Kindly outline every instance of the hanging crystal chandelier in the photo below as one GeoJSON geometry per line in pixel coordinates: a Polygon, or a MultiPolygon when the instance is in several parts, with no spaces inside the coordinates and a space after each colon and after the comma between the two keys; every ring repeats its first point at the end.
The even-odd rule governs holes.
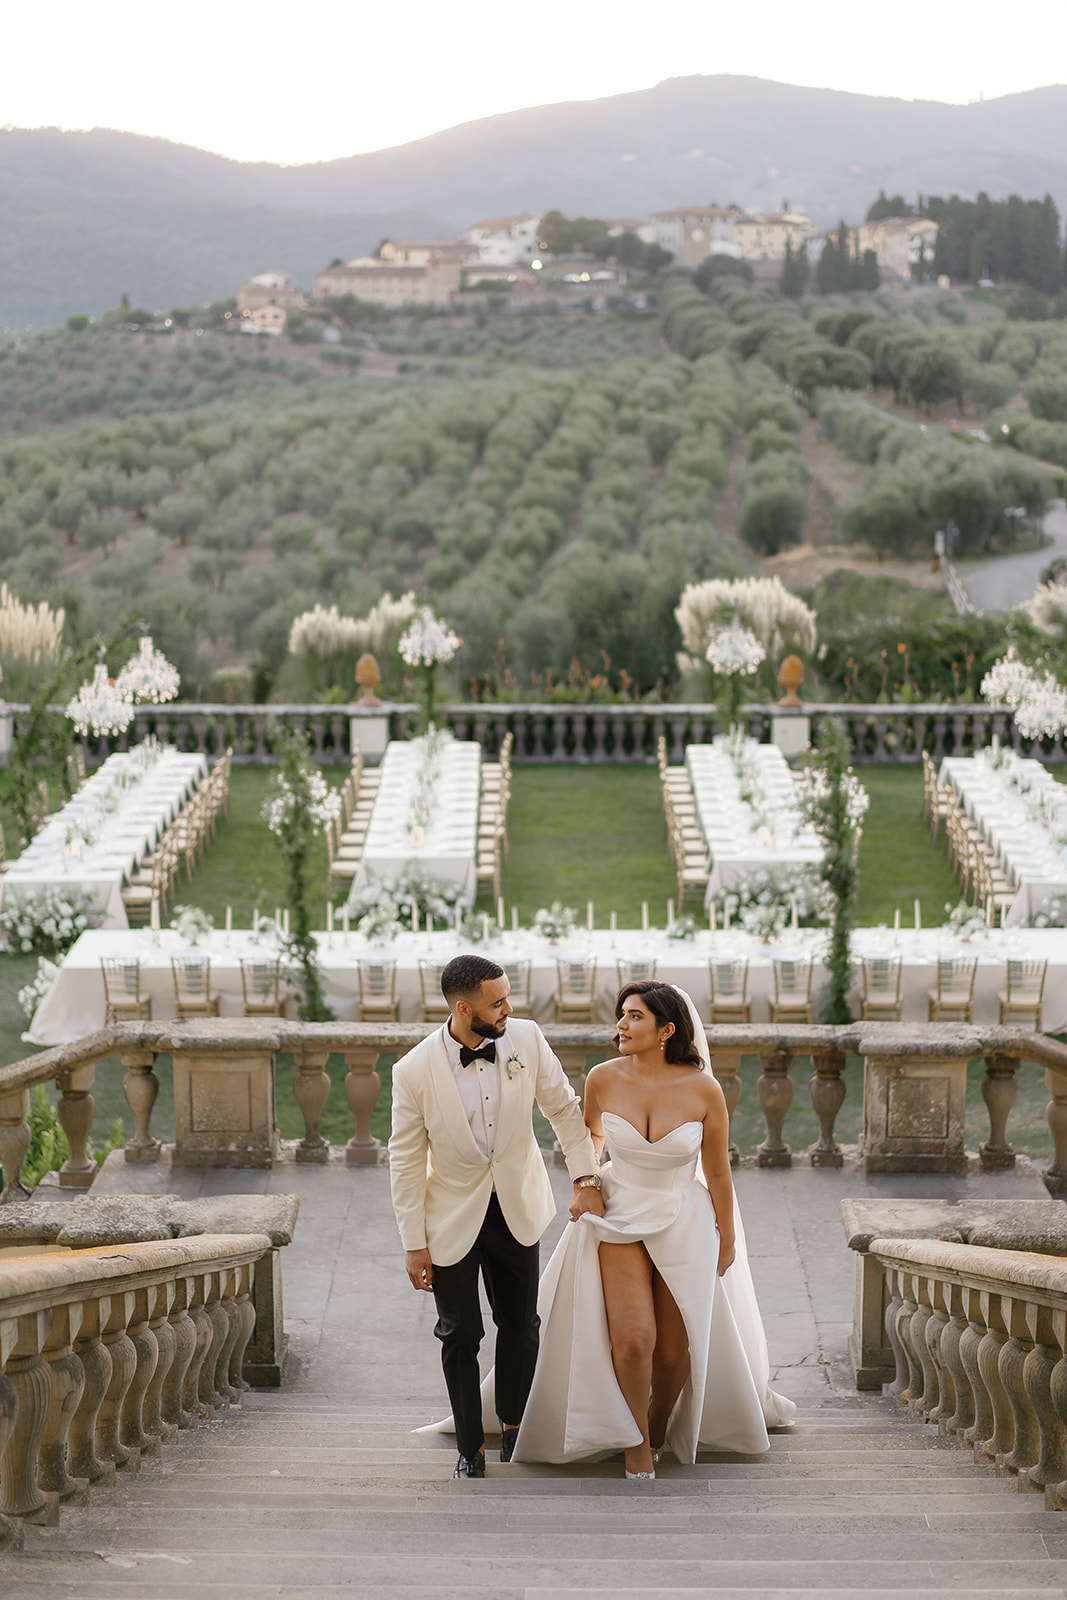
{"type": "Polygon", "coordinates": [[[121,670],[116,681],[116,689],[130,699],[142,703],[159,703],[176,698],[179,687],[179,673],[155,647],[150,636],[145,636],[140,639],[139,651],[121,670]]]}
{"type": "Polygon", "coordinates": [[[747,675],[754,673],[765,656],[764,648],[756,636],[741,624],[739,613],[735,610],[729,627],[719,632],[713,636],[706,650],[706,658],[716,672],[729,676],[736,674],[747,675]]]}
{"type": "Polygon", "coordinates": [[[128,727],[135,714],[134,702],[109,680],[107,666],[101,662],[95,667],[92,680],[83,684],[66,707],[66,715],[72,718],[76,731],[80,733],[108,734],[121,732],[128,727]]]}

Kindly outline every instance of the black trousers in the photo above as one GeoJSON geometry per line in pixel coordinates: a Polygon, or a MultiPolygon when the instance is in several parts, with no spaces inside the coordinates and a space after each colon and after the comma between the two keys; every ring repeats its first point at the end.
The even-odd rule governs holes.
{"type": "Polygon", "coordinates": [[[536,1310],[539,1268],[539,1245],[522,1246],[510,1233],[494,1192],[475,1244],[465,1257],[449,1267],[433,1267],[433,1289],[438,1315],[435,1334],[442,1344],[442,1365],[456,1428],[459,1454],[470,1459],[484,1446],[478,1353],[484,1330],[480,1307],[478,1279],[480,1271],[497,1331],[495,1381],[497,1415],[510,1426],[520,1421],[531,1386],[539,1345],[539,1321],[536,1310]]]}

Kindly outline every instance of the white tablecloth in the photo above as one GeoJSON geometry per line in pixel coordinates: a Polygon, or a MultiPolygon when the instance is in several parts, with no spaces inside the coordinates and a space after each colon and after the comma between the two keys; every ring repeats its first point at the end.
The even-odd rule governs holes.
{"type": "Polygon", "coordinates": [[[353,882],[353,895],[364,889],[370,880],[415,871],[458,883],[468,903],[475,898],[481,747],[476,741],[459,741],[440,733],[436,758],[431,757],[425,738],[389,742],[381,767],[381,775],[358,872],[353,882]],[[419,775],[429,758],[433,761],[433,779],[424,789],[431,805],[430,815],[420,820],[412,809],[418,791],[419,775]]]}
{"type": "MultiPolygon", "coordinates": [[[[582,932],[556,947],[526,931],[478,947],[478,952],[505,963],[521,959],[531,960],[532,1015],[542,1022],[554,1020],[553,1000],[557,984],[556,956],[597,956],[597,1015],[605,1025],[605,1049],[619,981],[618,960],[657,957],[659,978],[686,986],[705,1018],[709,999],[709,958],[747,957],[753,1022],[768,1020],[775,956],[814,956],[813,999],[827,978],[820,956],[827,936],[822,930],[801,930],[768,947],[741,933],[700,933],[693,940],[673,941],[656,929],[582,932]]],[[[1045,990],[1044,1029],[1050,1032],[1067,1028],[1067,930],[1000,929],[968,945],[953,941],[945,929],[900,932],[873,927],[855,931],[854,956],[902,955],[902,1019],[913,1023],[927,1019],[926,991],[933,986],[938,955],[974,955],[978,958],[974,1011],[975,1023],[997,1022],[997,990],[1004,987],[1007,956],[1046,958],[1049,964],[1045,990]]],[[[39,1006],[27,1039],[43,1046],[71,1041],[103,1026],[105,1012],[100,960],[104,955],[141,959],[143,993],[153,998],[153,1018],[163,1020],[175,1015],[170,956],[191,951],[175,932],[163,929],[157,945],[148,930],[87,931],[71,950],[52,989],[39,1006]]],[[[340,1020],[355,1019],[358,987],[357,960],[386,954],[397,959],[401,1021],[420,1017],[419,958],[442,962],[459,952],[453,933],[404,934],[389,946],[371,945],[358,934],[317,934],[328,1005],[340,1020]]],[[[210,933],[197,948],[212,957],[212,988],[221,994],[222,1016],[242,1014],[239,958],[275,954],[275,948],[266,938],[254,944],[247,930],[210,933]]]]}
{"type": "Polygon", "coordinates": [[[124,880],[173,819],[192,790],[207,773],[206,756],[185,754],[167,746],[142,775],[134,752],[113,754],[58,813],[54,814],[2,878],[2,898],[22,900],[49,887],[84,894],[103,915],[103,928],[126,928],[128,924],[121,896],[124,880]],[[109,792],[117,805],[92,826],[97,837],[76,856],[67,841],[70,829],[94,813],[109,792]],[[118,787],[124,774],[129,780],[127,787],[118,787]]]}
{"type": "Polygon", "coordinates": [[[706,906],[722,891],[739,887],[745,879],[765,870],[816,867],[823,857],[822,847],[813,830],[802,821],[797,808],[792,774],[780,749],[746,739],[742,754],[758,794],[756,806],[742,798],[743,781],[728,740],[717,739],[712,745],[689,745],[685,760],[693,790],[699,821],[710,851],[710,870],[706,906]]]}
{"type": "Polygon", "coordinates": [[[1067,864],[1062,846],[1056,841],[1052,830],[1067,830],[1067,788],[1057,782],[1038,761],[1019,759],[1009,752],[1007,764],[995,768],[984,753],[974,758],[945,758],[940,769],[939,782],[955,788],[968,815],[979,826],[1018,889],[1005,921],[1010,926],[1030,924],[1046,898],[1067,894],[1067,864]],[[1022,787],[1012,782],[1010,773],[1018,774],[1022,787]]]}

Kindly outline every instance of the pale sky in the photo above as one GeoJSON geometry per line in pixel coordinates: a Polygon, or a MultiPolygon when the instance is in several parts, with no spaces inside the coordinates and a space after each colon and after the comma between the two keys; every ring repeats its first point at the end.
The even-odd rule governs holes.
{"type": "Polygon", "coordinates": [[[677,0],[665,6],[519,6],[494,1],[388,0],[387,4],[282,5],[273,0],[240,9],[200,0],[143,5],[143,0],[53,0],[49,5],[6,7],[0,49],[0,123],[17,127],[112,128],[158,136],[245,160],[297,163],[335,158],[406,142],[463,122],[527,106],[612,95],[688,74],[730,73],[879,95],[958,102],[1016,92],[1063,80],[1067,25],[1062,0],[1035,0],[1025,8],[1025,27],[1013,24],[1002,3],[981,0],[961,10],[939,3],[883,9],[832,0],[812,6],[776,0],[757,5],[728,0],[677,0]]]}

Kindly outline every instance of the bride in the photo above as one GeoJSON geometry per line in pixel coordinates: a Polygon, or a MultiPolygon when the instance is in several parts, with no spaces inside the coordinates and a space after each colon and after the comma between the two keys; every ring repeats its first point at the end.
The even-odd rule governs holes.
{"type": "Polygon", "coordinates": [[[584,1212],[568,1228],[542,1276],[538,1308],[542,1326],[540,1355],[513,1456],[517,1460],[560,1463],[623,1450],[627,1477],[653,1478],[656,1453],[666,1444],[680,1462],[693,1463],[698,1448],[754,1454],[768,1450],[767,1426],[788,1425],[796,1411],[793,1403],[770,1390],[768,1357],[730,1176],[727,1107],[711,1068],[703,1026],[689,996],[669,984],[645,980],[625,985],[616,1001],[618,1058],[592,1068],[586,1080],[585,1115],[599,1153],[606,1140],[611,1159],[601,1170],[605,1216],[584,1212]]]}

